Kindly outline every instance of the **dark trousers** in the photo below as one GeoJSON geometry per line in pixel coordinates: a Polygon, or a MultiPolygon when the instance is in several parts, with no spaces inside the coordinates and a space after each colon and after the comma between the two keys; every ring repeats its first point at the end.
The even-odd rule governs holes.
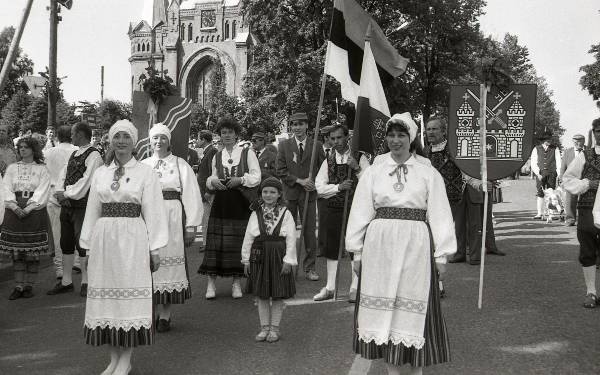
{"type": "MultiPolygon", "coordinates": [[[[467,205],[469,229],[468,228],[469,246],[469,255],[471,260],[480,260],[481,256],[481,246],[483,223],[484,207],[484,203],[478,203],[472,202],[466,193],[468,202],[467,205]]],[[[497,250],[495,239],[492,216],[493,207],[492,200],[488,199],[486,227],[486,241],[485,246],[487,251],[493,251],[497,250]]],[[[491,198],[491,194],[487,197],[491,198]]]]}
{"type": "Polygon", "coordinates": [[[549,188],[556,189],[557,176],[556,172],[549,172],[546,170],[541,171],[541,179],[536,176],[536,180],[537,196],[543,198],[544,194],[543,190],[549,188]]]}
{"type": "Polygon", "coordinates": [[[578,195],[572,195],[571,193],[567,192],[565,194],[565,201],[564,203],[565,207],[566,221],[575,221],[577,217],[577,210],[576,206],[577,206],[578,195]]]}
{"type": "MultiPolygon", "coordinates": [[[[309,199],[309,201],[307,209],[306,222],[302,223],[304,231],[304,239],[305,255],[303,261],[303,269],[305,272],[315,269],[317,250],[316,227],[316,219],[317,211],[316,213],[317,199],[309,199]]],[[[287,206],[293,216],[297,219],[296,223],[298,223],[302,220],[304,207],[304,194],[297,200],[287,200],[287,206]]],[[[302,251],[298,248],[298,252],[302,251]]]]}
{"type": "Polygon", "coordinates": [[[326,231],[327,213],[327,203],[326,199],[318,198],[317,202],[318,218],[318,246],[319,250],[318,255],[323,257],[323,254],[326,250],[326,239],[327,235],[326,231]]]}
{"type": "Polygon", "coordinates": [[[583,267],[587,267],[596,265],[597,256],[597,252],[600,247],[600,230],[594,226],[593,217],[591,208],[579,208],[579,218],[577,222],[577,236],[580,246],[579,262],[583,267]]]}
{"type": "Polygon", "coordinates": [[[463,196],[462,200],[455,202],[450,202],[451,209],[455,226],[455,232],[457,243],[457,256],[462,256],[463,258],[466,254],[467,242],[466,243],[467,235],[467,219],[466,198],[463,196]]]}
{"type": "Polygon", "coordinates": [[[63,253],[68,255],[73,254],[76,249],[80,257],[85,257],[86,251],[79,246],[79,239],[85,215],[85,208],[63,207],[62,206],[60,215],[61,231],[60,245],[63,253]]]}

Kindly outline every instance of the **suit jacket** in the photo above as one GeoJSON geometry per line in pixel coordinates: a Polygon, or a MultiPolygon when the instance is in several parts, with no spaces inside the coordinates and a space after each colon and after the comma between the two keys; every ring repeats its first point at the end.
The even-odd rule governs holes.
{"type": "MultiPolygon", "coordinates": [[[[562,160],[560,172],[560,177],[561,179],[563,175],[569,165],[575,158],[576,157],[574,147],[570,147],[564,151],[562,158],[562,160]]],[[[586,149],[585,145],[582,150],[583,153],[586,149]]]]}
{"type": "MultiPolygon", "coordinates": [[[[299,158],[299,150],[294,136],[288,139],[282,140],[279,144],[276,162],[276,175],[282,180],[284,189],[284,198],[287,200],[298,200],[304,193],[304,188],[295,182],[297,178],[303,179],[309,176],[311,157],[314,141],[311,137],[307,137],[302,158],[299,158]]],[[[317,149],[316,158],[313,168],[312,175],[313,181],[316,176],[321,165],[325,158],[321,142],[317,141],[316,145],[317,149]]],[[[317,194],[315,190],[311,194],[311,199],[316,199],[317,194]]]]}
{"type": "Polygon", "coordinates": [[[275,167],[277,155],[276,152],[271,151],[269,148],[264,148],[261,152],[258,158],[259,163],[261,171],[261,181],[269,177],[276,177],[276,167],[275,167]]]}
{"type": "Polygon", "coordinates": [[[207,190],[206,185],[207,178],[211,176],[212,172],[212,160],[214,156],[217,152],[217,149],[212,145],[208,145],[204,151],[203,157],[199,165],[197,178],[199,185],[203,201],[205,201],[205,194],[207,190]]]}

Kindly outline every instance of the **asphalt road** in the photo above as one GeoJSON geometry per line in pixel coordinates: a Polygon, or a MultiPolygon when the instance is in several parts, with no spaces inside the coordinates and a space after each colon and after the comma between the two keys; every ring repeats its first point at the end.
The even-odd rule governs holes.
{"type": "MultiPolygon", "coordinates": [[[[510,181],[504,192],[505,203],[495,205],[498,248],[508,253],[506,257],[486,256],[483,309],[477,310],[479,267],[466,264],[450,265],[445,284],[448,295],[442,302],[450,335],[452,363],[426,368],[424,374],[600,374],[600,309],[588,310],[580,307],[585,290],[577,259],[578,249],[574,227],[565,227],[556,222],[548,224],[531,220],[535,204],[533,181],[528,180],[510,181]]],[[[297,298],[285,309],[282,324],[282,340],[276,344],[254,343],[254,337],[259,328],[257,311],[250,296],[234,301],[230,296],[230,280],[218,280],[218,299],[207,302],[203,297],[207,279],[193,272],[191,278],[194,297],[189,303],[174,308],[172,331],[157,335],[155,346],[135,349],[131,375],[157,374],[385,374],[381,361],[372,362],[356,359],[351,349],[353,305],[343,301],[314,304],[310,299],[324,283],[299,280],[297,298]]],[[[6,300],[13,286],[11,281],[0,281],[0,374],[14,375],[81,374],[100,374],[109,360],[106,348],[94,348],[83,344],[82,331],[85,300],[76,294],[47,297],[45,291],[52,286],[53,274],[50,267],[42,269],[33,299],[12,301],[6,300]]],[[[201,255],[193,249],[188,253],[191,271],[195,272],[201,261],[201,255]]],[[[342,285],[349,285],[350,266],[347,259],[343,263],[342,285]]],[[[319,271],[324,275],[324,260],[319,259],[319,271]]]]}

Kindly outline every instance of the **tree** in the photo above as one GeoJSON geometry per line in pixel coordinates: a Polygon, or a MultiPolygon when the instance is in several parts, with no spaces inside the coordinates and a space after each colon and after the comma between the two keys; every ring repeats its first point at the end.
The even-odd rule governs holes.
{"type": "Polygon", "coordinates": [[[239,99],[226,93],[226,76],[224,67],[220,61],[216,59],[213,59],[213,71],[210,77],[210,93],[205,110],[207,114],[204,121],[208,120],[208,129],[214,129],[218,119],[228,115],[233,116],[239,119],[242,117],[241,113],[242,107],[239,101],[239,99]]]}
{"type": "Polygon", "coordinates": [[[123,102],[117,100],[105,99],[102,103],[98,104],[96,113],[98,116],[98,120],[97,125],[103,129],[107,130],[117,121],[123,119],[131,119],[132,109],[132,104],[123,102]]]}
{"type": "Polygon", "coordinates": [[[32,97],[28,94],[20,90],[14,94],[10,100],[2,110],[0,116],[0,126],[8,126],[12,134],[17,134],[19,129],[23,126],[23,121],[25,117],[27,109],[32,101],[32,97]]]}
{"type": "Polygon", "coordinates": [[[36,97],[38,98],[33,98],[30,104],[27,108],[25,114],[22,128],[24,127],[31,128],[32,132],[44,133],[46,129],[47,125],[48,109],[48,103],[46,98],[40,97],[36,97]]]}
{"type": "MultiPolygon", "coordinates": [[[[19,47],[12,69],[8,72],[8,81],[4,89],[0,94],[0,110],[2,110],[7,104],[15,93],[19,91],[27,91],[27,89],[23,82],[22,77],[33,73],[33,61],[23,54],[19,47]]],[[[14,27],[10,26],[3,29],[0,33],[0,70],[7,56],[10,45],[15,32],[14,27]]]]}
{"type": "Polygon", "coordinates": [[[600,42],[599,44],[593,45],[587,53],[593,54],[596,60],[594,63],[582,66],[579,70],[585,73],[580,80],[580,85],[589,92],[590,95],[592,95],[593,99],[598,101],[597,105],[598,104],[600,108],[600,42]]]}

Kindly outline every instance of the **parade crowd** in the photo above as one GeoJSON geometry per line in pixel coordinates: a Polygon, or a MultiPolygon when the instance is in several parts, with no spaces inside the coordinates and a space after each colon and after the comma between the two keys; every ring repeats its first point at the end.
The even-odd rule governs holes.
{"type": "MultiPolygon", "coordinates": [[[[408,113],[393,115],[386,125],[385,142],[386,152],[374,157],[349,149],[350,132],[344,124],[335,123],[310,136],[308,115],[298,112],[289,117],[290,136],[274,145],[265,133],[253,133],[250,146],[240,140],[242,128],[234,118],[220,118],[216,128],[217,142],[210,131],[200,131],[184,159],[171,153],[171,130],[158,122],[148,131],[153,156],[137,161],[134,151],[139,132],[129,120],[117,120],[102,143],[85,122],[48,130],[46,139],[23,133],[11,143],[7,129],[0,127],[0,169],[2,173],[0,253],[13,261],[15,287],[8,299],[33,298],[41,255],[53,255],[56,284],[47,288],[48,296],[74,292],[73,272],[81,272],[80,295],[86,298],[84,337],[86,344],[109,347],[110,363],[102,374],[128,374],[134,347],[154,344],[155,332],[168,333],[172,319],[172,305],[182,304],[192,296],[186,251],[202,229],[203,260],[197,272],[207,276],[206,300],[217,298],[216,277],[231,278],[231,295],[235,300],[250,292],[255,298],[260,326],[255,341],[277,342],[286,300],[296,295],[295,266],[308,281],[321,281],[315,266],[318,255],[327,259],[325,280],[312,299],[320,302],[334,298],[341,258],[349,255],[353,276],[347,290],[350,302],[355,302],[353,351],[367,359],[384,359],[390,374],[406,373],[420,374],[423,367],[450,361],[449,341],[440,301],[444,295],[443,281],[447,263],[480,264],[485,190],[501,201],[497,182],[477,180],[461,172],[453,160],[447,141],[447,121],[438,116],[425,121],[426,148],[420,144],[417,125],[408,113]],[[300,225],[302,236],[299,247],[297,231],[300,225]]],[[[584,307],[595,307],[598,302],[595,283],[600,203],[596,198],[600,176],[600,146],[583,148],[582,135],[574,137],[575,147],[561,154],[546,134],[532,153],[532,169],[538,181],[537,220],[546,213],[548,190],[562,184],[567,193],[567,225],[577,224],[581,263],[587,289],[584,307]]],[[[504,255],[494,240],[492,207],[489,203],[485,249],[488,254],[504,255]]],[[[592,123],[595,142],[600,145],[600,118],[592,123]]]]}

